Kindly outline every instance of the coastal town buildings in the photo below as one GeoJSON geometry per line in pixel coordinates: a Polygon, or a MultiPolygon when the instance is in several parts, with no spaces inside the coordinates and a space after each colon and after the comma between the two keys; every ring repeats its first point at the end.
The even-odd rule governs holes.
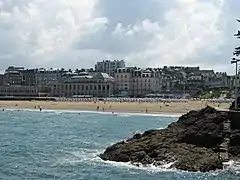
{"type": "MultiPolygon", "coordinates": [[[[9,95],[10,94],[18,96],[34,96],[32,95],[41,96],[67,97],[80,96],[109,97],[111,96],[124,97],[140,97],[159,96],[170,97],[174,96],[179,97],[183,97],[187,94],[195,97],[205,91],[215,89],[227,89],[232,90],[234,86],[235,78],[234,76],[229,76],[224,72],[215,72],[212,70],[200,69],[200,67],[170,66],[166,66],[155,68],[126,67],[124,60],[103,60],[105,61],[95,63],[95,68],[83,69],[85,68],[77,68],[74,70],[61,68],[57,69],[50,68],[50,69],[41,68],[29,69],[24,69],[24,67],[19,67],[9,66],[0,77],[1,96],[9,95]]],[[[239,83],[240,77],[237,82],[239,83]]]]}

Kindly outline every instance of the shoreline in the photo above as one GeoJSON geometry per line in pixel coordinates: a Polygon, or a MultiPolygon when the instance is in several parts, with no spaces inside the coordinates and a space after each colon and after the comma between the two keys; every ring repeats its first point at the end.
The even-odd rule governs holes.
{"type": "Polygon", "coordinates": [[[68,111],[75,111],[77,112],[82,111],[86,111],[104,113],[123,113],[146,114],[156,114],[164,115],[164,114],[180,116],[192,110],[196,110],[204,108],[208,105],[217,109],[228,109],[230,105],[229,103],[220,103],[222,104],[214,103],[209,103],[207,104],[202,101],[175,102],[168,103],[156,102],[151,103],[147,102],[137,103],[139,102],[87,102],[55,101],[0,101],[0,109],[28,109],[40,111],[40,107],[43,111],[48,110],[55,110],[59,111],[63,110],[68,111]]]}
{"type": "Polygon", "coordinates": [[[132,112],[128,112],[116,111],[113,113],[109,111],[99,111],[81,110],[75,110],[67,109],[63,110],[57,109],[44,109],[41,111],[40,111],[37,109],[30,109],[12,108],[6,108],[5,111],[20,111],[37,112],[47,112],[64,113],[80,114],[82,113],[97,114],[112,115],[116,115],[116,116],[120,115],[127,116],[145,116],[162,117],[170,117],[177,118],[184,114],[180,114],[174,113],[173,114],[159,113],[144,113],[132,112]]]}

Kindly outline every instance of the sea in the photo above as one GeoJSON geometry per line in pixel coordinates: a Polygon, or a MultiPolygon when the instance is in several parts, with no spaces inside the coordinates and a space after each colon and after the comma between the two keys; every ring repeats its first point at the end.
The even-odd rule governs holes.
{"type": "Polygon", "coordinates": [[[161,129],[166,127],[172,122],[176,121],[179,117],[168,115],[134,114],[128,113],[107,113],[80,111],[50,111],[45,110],[41,112],[36,110],[6,110],[0,112],[0,179],[7,180],[46,180],[118,180],[209,180],[235,180],[240,179],[240,172],[235,168],[230,168],[216,172],[202,173],[198,172],[192,173],[169,168],[167,164],[161,167],[136,167],[128,163],[119,163],[101,160],[99,156],[104,150],[108,146],[119,141],[132,137],[136,132],[140,133],[149,129],[161,129]]]}

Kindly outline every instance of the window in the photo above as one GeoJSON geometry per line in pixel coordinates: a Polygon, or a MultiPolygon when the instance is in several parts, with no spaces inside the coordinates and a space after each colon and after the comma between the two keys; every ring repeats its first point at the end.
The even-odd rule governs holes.
{"type": "Polygon", "coordinates": [[[129,76],[125,75],[125,79],[126,78],[129,76]]]}

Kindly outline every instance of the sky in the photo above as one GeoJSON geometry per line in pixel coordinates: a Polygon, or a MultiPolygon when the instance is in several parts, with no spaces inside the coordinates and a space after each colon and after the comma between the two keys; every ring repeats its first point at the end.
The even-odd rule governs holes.
{"type": "Polygon", "coordinates": [[[11,65],[18,66],[23,66],[27,68],[43,67],[48,68],[87,68],[94,67],[95,62],[107,59],[125,60],[128,66],[149,67],[160,67],[167,65],[199,66],[203,69],[213,69],[216,71],[225,71],[231,74],[234,74],[234,66],[230,64],[234,47],[240,43],[233,35],[240,27],[240,23],[237,23],[236,18],[240,18],[240,0],[0,0],[0,71],[2,71],[11,65]]]}

